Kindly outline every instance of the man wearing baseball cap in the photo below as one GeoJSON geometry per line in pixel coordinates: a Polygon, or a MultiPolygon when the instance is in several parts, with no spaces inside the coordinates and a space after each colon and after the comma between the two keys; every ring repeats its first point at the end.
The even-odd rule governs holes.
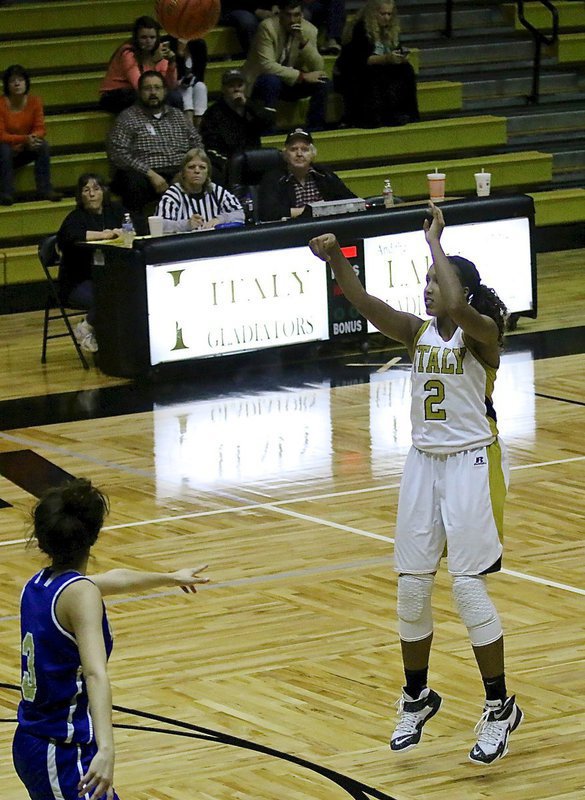
{"type": "Polygon", "coordinates": [[[356,197],[335,173],[314,164],[317,152],[311,133],[298,127],[287,135],[282,153],[283,157],[282,167],[268,172],[264,175],[258,190],[259,206],[259,219],[265,221],[299,217],[306,209],[308,204],[322,200],[329,201],[354,198],[356,197]]]}
{"type": "Polygon", "coordinates": [[[222,76],[222,98],[208,108],[202,119],[200,130],[206,151],[210,158],[218,179],[223,178],[228,160],[236,153],[244,150],[260,148],[261,144],[260,138],[262,131],[274,124],[275,110],[264,107],[261,102],[248,100],[246,96],[244,76],[239,69],[233,68],[225,71],[222,76]]]}

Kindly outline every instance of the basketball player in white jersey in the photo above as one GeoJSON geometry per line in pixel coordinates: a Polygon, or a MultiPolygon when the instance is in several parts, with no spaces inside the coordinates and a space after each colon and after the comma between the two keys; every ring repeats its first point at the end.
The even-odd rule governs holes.
{"type": "Polygon", "coordinates": [[[309,243],[313,253],[329,263],[346,298],[384,334],[405,344],[412,359],[412,390],[411,413],[413,446],[407,456],[400,490],[395,539],[395,567],[398,573],[397,611],[406,684],[398,704],[399,720],[389,743],[394,752],[407,752],[419,743],[425,723],[439,711],[443,699],[426,685],[433,630],[431,599],[434,578],[444,551],[453,581],[453,593],[459,614],[466,625],[486,691],[484,710],[476,730],[478,737],[468,756],[472,762],[488,765],[507,754],[509,736],[524,718],[513,696],[508,697],[505,680],[503,634],[500,620],[486,587],[486,575],[501,569],[503,506],[508,480],[507,461],[500,442],[491,397],[500,357],[506,308],[493,290],[483,285],[475,265],[460,256],[446,257],[439,240],[445,224],[440,208],[430,204],[432,221],[425,220],[424,231],[433,261],[426,278],[424,298],[429,321],[395,309],[366,292],[332,234],[319,235],[309,243]]]}

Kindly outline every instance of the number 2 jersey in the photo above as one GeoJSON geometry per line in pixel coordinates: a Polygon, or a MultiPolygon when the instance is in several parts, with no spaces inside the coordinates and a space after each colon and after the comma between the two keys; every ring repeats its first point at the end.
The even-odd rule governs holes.
{"type": "MultiPolygon", "coordinates": [[[[50,568],[45,568],[31,578],[24,588],[21,598],[22,697],[18,710],[18,722],[22,729],[29,734],[66,743],[85,744],[93,741],[94,735],[85,680],[82,670],[79,652],[74,635],[63,628],[56,619],[55,606],[62,591],[73,582],[90,579],[75,571],[57,574],[50,568]]],[[[107,658],[111,653],[113,642],[104,606],[102,621],[102,628],[107,658]]]]}
{"type": "Polygon", "coordinates": [[[497,438],[496,418],[492,403],[492,396],[497,370],[486,363],[465,344],[462,328],[458,327],[449,341],[444,341],[438,332],[437,321],[433,318],[422,325],[415,338],[411,377],[412,393],[411,409],[412,439],[414,446],[421,451],[433,454],[447,454],[489,445],[497,438]]]}

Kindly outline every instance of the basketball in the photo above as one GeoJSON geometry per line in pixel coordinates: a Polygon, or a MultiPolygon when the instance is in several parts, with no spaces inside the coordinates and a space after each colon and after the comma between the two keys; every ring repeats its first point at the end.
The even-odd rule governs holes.
{"type": "Polygon", "coordinates": [[[220,0],[155,0],[155,14],[161,25],[168,34],[177,38],[190,40],[202,37],[215,27],[219,19],[221,7],[220,0]]]}

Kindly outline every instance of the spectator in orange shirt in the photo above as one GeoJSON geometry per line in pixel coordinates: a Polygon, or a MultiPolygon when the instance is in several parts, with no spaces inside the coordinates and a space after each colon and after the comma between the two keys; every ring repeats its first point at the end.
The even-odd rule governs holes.
{"type": "Polygon", "coordinates": [[[34,162],[34,169],[37,197],[44,200],[57,201],[63,198],[61,194],[53,190],[50,178],[50,150],[45,138],[46,133],[42,100],[38,97],[29,95],[30,79],[26,70],[20,65],[11,65],[4,72],[2,78],[4,95],[0,99],[0,205],[12,205],[14,192],[14,170],[30,162],[34,162]]]}
{"type": "Polygon", "coordinates": [[[100,108],[116,114],[133,105],[137,98],[138,81],[142,73],[153,70],[161,74],[166,87],[168,104],[174,107],[182,108],[182,99],[177,87],[177,68],[175,55],[168,42],[161,43],[160,36],[161,26],[156,20],[148,16],[141,16],[134,21],[131,39],[120,46],[111,57],[106,74],[100,86],[100,108]]]}

